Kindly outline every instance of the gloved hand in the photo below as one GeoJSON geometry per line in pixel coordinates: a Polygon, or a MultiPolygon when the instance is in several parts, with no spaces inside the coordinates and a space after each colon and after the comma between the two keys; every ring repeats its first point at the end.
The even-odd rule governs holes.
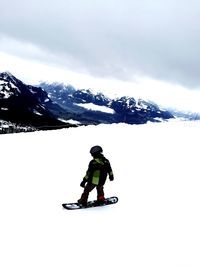
{"type": "Polygon", "coordinates": [[[112,181],[114,180],[114,176],[110,176],[109,178],[111,182],[112,181]]]}
{"type": "Polygon", "coordinates": [[[80,186],[84,188],[87,181],[85,180],[83,180],[80,184],[80,186]]]}

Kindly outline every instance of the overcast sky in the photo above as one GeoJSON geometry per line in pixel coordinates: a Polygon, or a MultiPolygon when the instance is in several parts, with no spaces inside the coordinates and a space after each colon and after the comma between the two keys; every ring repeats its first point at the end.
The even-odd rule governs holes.
{"type": "Polygon", "coordinates": [[[41,71],[45,72],[47,77],[53,79],[53,70],[59,70],[60,76],[67,73],[70,82],[70,74],[77,73],[83,76],[75,76],[84,79],[91,77],[91,86],[93,78],[97,81],[118,81],[128,85],[140,83],[147,87],[147,81],[156,81],[158,87],[165,83],[165,88],[174,86],[174,90],[182,88],[190,89],[195,94],[200,88],[200,0],[65,0],[0,0],[1,7],[0,26],[0,71],[7,70],[26,73],[28,79],[38,76],[41,80],[41,71]]]}

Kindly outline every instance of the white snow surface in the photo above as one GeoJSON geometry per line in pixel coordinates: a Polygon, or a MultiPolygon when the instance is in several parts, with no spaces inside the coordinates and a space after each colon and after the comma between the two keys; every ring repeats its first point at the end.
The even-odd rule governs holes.
{"type": "Polygon", "coordinates": [[[72,119],[67,120],[60,118],[59,120],[63,122],[77,125],[81,123],[80,122],[72,119]]]}
{"type": "MultiPolygon", "coordinates": [[[[7,267],[19,266],[24,267],[46,266],[51,267],[81,266],[90,267],[114,266],[139,267],[173,267],[181,266],[200,267],[200,261],[200,177],[199,158],[200,144],[199,140],[200,132],[200,122],[175,122],[171,122],[141,125],[129,125],[121,124],[89,126],[51,131],[46,131],[5,135],[0,135],[0,145],[1,149],[0,158],[1,167],[0,190],[1,215],[0,240],[1,249],[0,266],[7,267]],[[89,149],[96,144],[101,145],[104,150],[104,154],[111,162],[115,177],[113,182],[107,181],[105,188],[106,197],[114,195],[119,196],[119,202],[114,205],[74,211],[69,211],[62,208],[61,203],[77,201],[83,191],[79,185],[84,175],[90,160],[89,149]]],[[[94,199],[96,195],[95,191],[90,194],[90,199],[94,199]]]]}
{"type": "Polygon", "coordinates": [[[107,113],[113,114],[116,112],[111,108],[107,107],[98,105],[91,103],[82,103],[78,104],[75,105],[77,105],[85,108],[91,110],[95,111],[99,111],[107,113]]]}

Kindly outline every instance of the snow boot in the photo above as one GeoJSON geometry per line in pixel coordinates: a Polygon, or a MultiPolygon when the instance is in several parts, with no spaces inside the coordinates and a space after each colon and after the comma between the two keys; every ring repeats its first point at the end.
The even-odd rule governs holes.
{"type": "Polygon", "coordinates": [[[87,201],[82,199],[80,199],[76,202],[79,202],[77,203],[83,206],[87,206],[87,201]]]}
{"type": "Polygon", "coordinates": [[[104,204],[105,203],[105,199],[104,195],[101,195],[97,197],[97,199],[96,203],[99,204],[104,204]]]}

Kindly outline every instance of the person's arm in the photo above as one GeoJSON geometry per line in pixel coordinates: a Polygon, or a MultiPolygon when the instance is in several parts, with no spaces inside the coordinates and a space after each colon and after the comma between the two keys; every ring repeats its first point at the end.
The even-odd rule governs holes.
{"type": "Polygon", "coordinates": [[[114,180],[114,176],[110,162],[109,161],[107,162],[108,166],[108,173],[110,181],[113,181],[114,180]]]}
{"type": "Polygon", "coordinates": [[[81,187],[85,187],[86,182],[87,183],[91,173],[92,167],[92,160],[89,164],[86,174],[83,178],[83,179],[80,185],[81,187]]]}

